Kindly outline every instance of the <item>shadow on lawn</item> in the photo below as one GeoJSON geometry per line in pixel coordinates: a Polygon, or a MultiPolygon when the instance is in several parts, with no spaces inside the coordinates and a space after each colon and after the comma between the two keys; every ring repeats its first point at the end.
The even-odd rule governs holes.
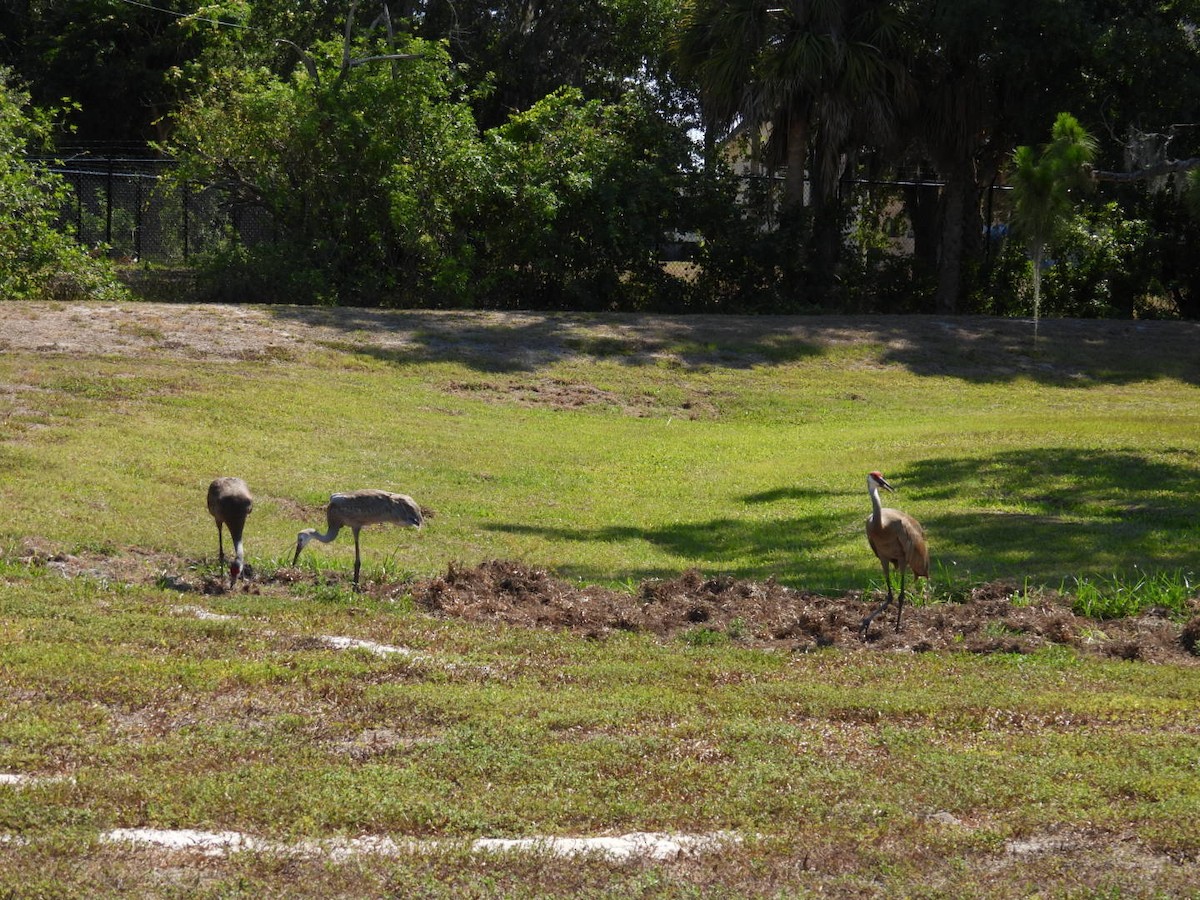
{"type": "MultiPolygon", "coordinates": [[[[1200,495],[1200,450],[1178,450],[1167,458],[1151,458],[1133,451],[1034,449],[999,453],[977,459],[925,459],[894,473],[898,492],[885,502],[914,513],[926,529],[935,571],[952,571],[972,580],[997,578],[1053,585],[1072,575],[1197,568],[1196,498],[1200,495]]],[[[820,590],[861,586],[878,576],[878,568],[862,534],[870,503],[863,488],[860,502],[845,499],[858,492],[831,492],[788,486],[743,496],[741,503],[760,505],[805,502],[822,510],[765,521],[723,516],[705,520],[645,528],[628,525],[577,528],[498,523],[484,526],[499,532],[535,535],[555,541],[626,543],[644,540],[662,551],[691,561],[702,572],[759,580],[772,576],[789,586],[820,590]],[[835,569],[828,560],[831,549],[849,543],[861,542],[862,557],[853,569],[835,569]]],[[[573,570],[567,565],[562,570],[589,580],[602,580],[612,574],[573,570]]],[[[627,572],[632,577],[661,577],[662,572],[627,572]]]]}
{"type": "MultiPolygon", "coordinates": [[[[958,562],[975,570],[1040,580],[1085,573],[1131,572],[1135,566],[1147,571],[1196,567],[1196,499],[1200,494],[1200,450],[1181,449],[1155,458],[1132,450],[1031,449],[1008,451],[977,459],[930,459],[917,462],[898,474],[897,485],[922,511],[921,517],[932,544],[943,543],[958,562]],[[953,502],[960,511],[939,513],[937,507],[953,502]],[[969,503],[976,511],[961,511],[969,503]]],[[[893,504],[904,507],[903,498],[893,504]]]]}
{"type": "Polygon", "coordinates": [[[384,310],[334,307],[269,307],[269,315],[292,323],[330,329],[332,346],[398,364],[451,360],[486,373],[531,372],[574,358],[600,359],[631,366],[674,365],[686,368],[711,367],[737,369],[786,364],[841,348],[869,345],[881,363],[898,365],[917,375],[950,377],[978,383],[1001,383],[1023,379],[1056,386],[1133,383],[1162,377],[1200,385],[1200,323],[1188,322],[1047,319],[1041,322],[1039,340],[1034,344],[1032,320],[982,317],[878,316],[759,316],[595,314],[565,312],[384,310]]]}
{"type": "MultiPolygon", "coordinates": [[[[766,522],[751,522],[728,517],[649,528],[621,525],[586,528],[539,526],[514,523],[496,523],[483,526],[490,530],[512,534],[528,534],[555,541],[623,543],[646,542],[665,552],[690,561],[688,565],[709,574],[719,574],[742,579],[762,580],[774,576],[783,584],[815,590],[835,589],[846,585],[846,573],[828,571],[828,563],[810,558],[811,551],[846,537],[846,521],[832,514],[813,514],[766,522]],[[781,566],[776,561],[784,557],[789,561],[781,566]]],[[[558,571],[591,581],[610,579],[612,573],[584,570],[570,564],[556,567],[558,571]]],[[[660,569],[623,572],[624,576],[635,579],[675,577],[679,572],[660,569]]]]}
{"type": "Polygon", "coordinates": [[[1085,388],[1095,384],[1126,384],[1161,378],[1175,378],[1191,384],[1200,384],[1200,322],[1052,319],[1041,320],[1039,338],[1035,344],[1032,320],[974,317],[871,319],[863,322],[884,346],[883,361],[902,365],[916,375],[953,377],[980,384],[1025,379],[1048,385],[1085,388]]]}
{"type": "Polygon", "coordinates": [[[331,342],[334,347],[396,364],[455,361],[484,373],[532,372],[572,358],[599,359],[631,366],[676,365],[685,368],[712,367],[737,368],[783,364],[821,353],[822,348],[802,335],[764,326],[766,320],[737,317],[699,316],[658,317],[654,316],[527,312],[383,310],[345,308],[269,307],[270,315],[300,324],[334,329],[343,336],[331,342]]]}

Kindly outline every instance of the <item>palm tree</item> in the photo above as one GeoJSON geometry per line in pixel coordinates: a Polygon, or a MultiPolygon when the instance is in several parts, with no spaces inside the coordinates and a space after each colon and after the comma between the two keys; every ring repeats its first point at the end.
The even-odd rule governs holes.
{"type": "Polygon", "coordinates": [[[1072,205],[1072,194],[1089,183],[1086,172],[1096,153],[1096,142],[1072,115],[1060,112],[1053,126],[1051,142],[1038,153],[1030,146],[1018,146],[1013,157],[1013,228],[1028,243],[1033,269],[1035,342],[1040,315],[1040,298],[1042,267],[1045,251],[1063,220],[1069,215],[1072,205]]]}
{"type": "Polygon", "coordinates": [[[770,122],[775,155],[786,161],[784,206],[802,205],[813,133],[820,133],[821,193],[829,194],[836,186],[838,167],[830,163],[843,151],[849,136],[865,127],[878,130],[889,121],[892,103],[904,80],[903,69],[893,52],[899,41],[900,24],[895,3],[866,0],[691,0],[673,47],[681,72],[698,84],[708,128],[724,131],[740,120],[754,133],[770,122]]]}

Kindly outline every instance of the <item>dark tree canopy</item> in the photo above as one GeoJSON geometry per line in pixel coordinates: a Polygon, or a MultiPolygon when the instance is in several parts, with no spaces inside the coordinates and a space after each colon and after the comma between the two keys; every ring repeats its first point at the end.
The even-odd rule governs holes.
{"type": "Polygon", "coordinates": [[[267,184],[239,181],[239,202],[270,195],[281,232],[306,236],[295,249],[312,269],[345,279],[331,259],[399,259],[423,275],[405,280],[383,265],[380,285],[405,283],[405,302],[417,302],[425,288],[445,302],[477,302],[481,283],[521,282],[513,273],[543,272],[542,294],[559,302],[581,286],[643,284],[638,303],[750,309],[861,308],[1016,311],[1023,302],[1029,260],[989,238],[988,226],[1009,214],[1004,196],[1016,146],[1044,144],[1058,114],[1069,111],[1098,142],[1093,168],[1106,193],[1078,218],[1102,227],[1117,248],[1105,259],[1079,251],[1073,265],[1130,269],[1123,277],[1050,278],[1047,302],[1054,309],[1056,285],[1123,283],[1122,299],[1060,308],[1132,311],[1136,295],[1166,296],[1177,311],[1200,309],[1189,160],[1200,158],[1200,0],[490,0],[13,0],[0,7],[0,58],[38,106],[72,110],[59,143],[155,153],[172,146],[199,172],[196,126],[211,108],[235,108],[232,85],[253,114],[208,130],[252,150],[255,131],[270,124],[279,165],[267,184]],[[413,42],[438,56],[436,109],[396,104],[406,70],[394,51],[413,42]],[[683,286],[650,277],[649,263],[662,246],[689,243],[702,266],[683,286]],[[348,215],[335,242],[310,220],[300,229],[293,214],[340,203],[339,194],[362,196],[362,222],[348,215]],[[532,231],[519,236],[491,231],[478,217],[513,200],[532,231]],[[403,156],[404,131],[462,162],[456,173],[403,156]],[[269,116],[272,90],[290,102],[313,101],[293,120],[269,116]],[[862,181],[903,183],[892,200],[859,187],[862,181]],[[298,78],[333,77],[312,96],[296,95],[298,78]],[[418,170],[431,178],[416,194],[394,191],[418,170]],[[513,139],[535,120],[546,127],[536,142],[513,139]],[[900,230],[911,240],[904,254],[886,250],[900,230]],[[703,139],[706,179],[691,177],[703,139]],[[740,150],[725,141],[735,128],[750,138],[740,150]],[[730,174],[749,160],[757,181],[730,174]],[[558,246],[557,264],[535,248],[558,246]],[[590,152],[563,153],[573,140],[590,152]],[[430,125],[455,122],[451,135],[430,125]],[[351,144],[328,142],[334,131],[351,144]]]}

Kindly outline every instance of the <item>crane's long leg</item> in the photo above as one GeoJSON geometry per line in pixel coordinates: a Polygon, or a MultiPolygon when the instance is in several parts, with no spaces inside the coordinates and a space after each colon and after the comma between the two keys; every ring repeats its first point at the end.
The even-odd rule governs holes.
{"type": "Polygon", "coordinates": [[[219,551],[219,560],[222,564],[225,562],[225,558],[223,548],[223,539],[222,526],[220,522],[217,522],[216,526],[218,531],[219,551]]]}
{"type": "Polygon", "coordinates": [[[896,630],[899,631],[901,626],[901,616],[904,602],[905,590],[905,581],[906,567],[900,567],[900,591],[898,601],[898,607],[896,625],[896,630]]]}
{"type": "Polygon", "coordinates": [[[865,638],[870,625],[874,619],[890,605],[893,601],[893,593],[890,578],[889,567],[887,562],[883,560],[882,564],[887,590],[887,596],[884,602],[868,616],[863,621],[860,627],[860,636],[865,638]]]}
{"type": "Polygon", "coordinates": [[[355,542],[355,562],[353,583],[356,589],[359,583],[360,565],[360,547],[359,538],[360,528],[356,527],[352,529],[355,542]]]}

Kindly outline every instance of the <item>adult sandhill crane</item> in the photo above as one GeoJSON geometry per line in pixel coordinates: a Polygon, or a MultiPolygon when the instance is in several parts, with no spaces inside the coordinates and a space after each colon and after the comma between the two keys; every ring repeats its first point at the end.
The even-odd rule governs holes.
{"type": "Polygon", "coordinates": [[[921,525],[911,516],[898,510],[882,507],[878,492],[881,487],[891,492],[895,490],[878,470],[867,475],[867,486],[873,509],[866,522],[866,534],[872,549],[881,562],[887,586],[887,599],[862,621],[860,632],[864,638],[873,619],[893,602],[893,594],[888,567],[893,566],[900,572],[900,590],[896,626],[899,631],[904,599],[904,582],[906,569],[912,569],[914,576],[928,578],[929,560],[925,536],[921,525]]]}
{"type": "Polygon", "coordinates": [[[230,566],[230,588],[234,587],[244,568],[243,532],[247,517],[252,510],[252,497],[245,481],[235,477],[219,477],[210,483],[207,494],[207,508],[215,521],[218,533],[220,562],[224,565],[225,559],[223,544],[222,524],[228,529],[234,546],[235,558],[230,566]]]}
{"type": "Polygon", "coordinates": [[[327,520],[328,530],[323,534],[312,528],[299,531],[293,565],[295,565],[303,548],[313,539],[326,543],[332,542],[343,527],[349,527],[353,532],[355,544],[354,586],[358,586],[361,561],[360,554],[359,534],[362,527],[375,524],[394,524],[421,527],[423,519],[419,505],[410,496],[379,490],[368,489],[331,495],[327,508],[327,520]]]}

